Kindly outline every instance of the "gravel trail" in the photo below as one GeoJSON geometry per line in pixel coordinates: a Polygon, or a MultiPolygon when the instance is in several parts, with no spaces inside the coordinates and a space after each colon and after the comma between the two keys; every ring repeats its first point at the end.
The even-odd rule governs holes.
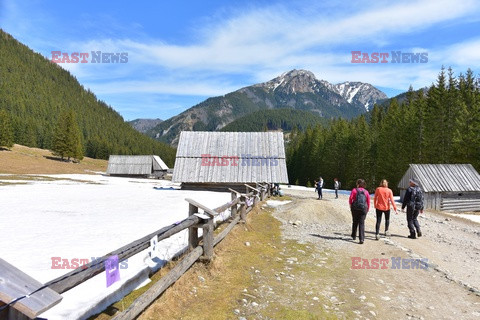
{"type": "MultiPolygon", "coordinates": [[[[293,198],[291,203],[277,207],[273,215],[282,222],[284,239],[291,239],[313,246],[320,254],[308,256],[298,255],[288,263],[313,263],[326,270],[330,276],[324,276],[319,279],[310,278],[312,290],[302,293],[297,291],[297,297],[288,299],[303,299],[320,296],[330,302],[322,306],[334,317],[352,319],[480,319],[480,224],[438,212],[426,212],[418,218],[424,236],[415,240],[407,238],[406,214],[401,212],[397,216],[392,212],[390,222],[391,237],[383,237],[384,220],[380,229],[382,236],[380,240],[375,240],[375,218],[374,209],[370,210],[366,220],[366,241],[361,245],[351,239],[351,217],[348,205],[348,197],[341,194],[337,200],[333,194],[326,193],[323,200],[317,200],[313,192],[285,189],[285,194],[293,198]],[[385,269],[372,263],[383,258],[385,269]]],[[[298,287],[303,288],[301,275],[291,274],[292,278],[299,283],[298,287]]]]}

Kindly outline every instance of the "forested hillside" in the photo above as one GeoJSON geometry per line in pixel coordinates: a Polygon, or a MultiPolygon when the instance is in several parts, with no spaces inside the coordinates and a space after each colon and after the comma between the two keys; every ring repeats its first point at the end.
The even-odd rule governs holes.
{"type": "Polygon", "coordinates": [[[94,158],[107,159],[110,154],[158,154],[168,165],[173,166],[175,154],[174,149],[167,145],[154,140],[136,131],[114,110],[103,102],[98,100],[92,92],[86,89],[68,72],[20,43],[4,31],[0,29],[0,111],[5,110],[8,117],[1,117],[2,125],[8,124],[13,132],[13,142],[27,146],[51,149],[54,142],[55,128],[58,122],[59,115],[73,111],[81,133],[81,141],[84,155],[94,158]]]}
{"type": "Polygon", "coordinates": [[[303,131],[309,127],[313,127],[321,123],[326,124],[327,120],[319,115],[311,111],[298,110],[287,108],[283,108],[279,109],[270,109],[257,111],[234,121],[225,126],[221,131],[233,131],[237,132],[246,131],[252,131],[250,132],[273,130],[292,131],[293,128],[303,131]]]}
{"type": "Polygon", "coordinates": [[[410,163],[471,163],[478,171],[480,167],[480,102],[479,79],[475,77],[472,71],[468,70],[466,74],[455,77],[451,69],[446,72],[442,69],[435,84],[425,94],[423,90],[416,92],[410,90],[404,103],[399,105],[396,99],[392,100],[387,108],[375,106],[368,119],[364,114],[350,121],[340,119],[331,121],[328,125],[319,125],[295,136],[287,149],[287,163],[290,182],[310,185],[321,175],[326,183],[326,187],[332,187],[335,176],[341,181],[344,188],[352,188],[357,178],[366,178],[368,189],[374,190],[381,179],[387,179],[394,190],[410,163]]]}

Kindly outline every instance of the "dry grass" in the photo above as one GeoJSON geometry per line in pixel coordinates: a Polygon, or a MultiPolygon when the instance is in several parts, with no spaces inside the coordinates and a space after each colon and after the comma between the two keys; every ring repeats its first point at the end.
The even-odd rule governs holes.
{"type": "MultiPolygon", "coordinates": [[[[255,295],[258,303],[266,305],[264,309],[258,310],[264,317],[271,319],[331,319],[319,305],[305,307],[302,297],[295,302],[288,303],[287,300],[294,300],[299,293],[311,290],[311,285],[318,285],[315,281],[333,275],[324,273],[314,264],[291,265],[291,272],[305,277],[305,281],[297,282],[298,290],[292,290],[287,282],[278,282],[275,278],[275,270],[284,270],[286,261],[278,258],[288,254],[298,254],[299,249],[307,255],[312,253],[312,249],[296,242],[282,240],[279,221],[272,217],[271,210],[255,209],[249,213],[247,224],[238,224],[226,238],[215,247],[215,259],[209,264],[196,263],[174,284],[151,305],[139,318],[144,320],[171,319],[238,319],[239,316],[234,314],[235,309],[244,309],[242,299],[250,299],[255,295]],[[265,302],[265,284],[284,299],[265,302]],[[251,246],[244,245],[248,241],[251,246]],[[254,270],[260,270],[259,274],[254,270]]],[[[134,299],[147,290],[149,286],[133,292],[94,319],[109,320],[116,310],[125,310],[134,299]]],[[[152,276],[152,282],[158,281],[176,262],[152,276]]],[[[247,318],[259,318],[250,313],[247,318]]],[[[337,272],[343,273],[344,269],[337,272]]]]}
{"type": "Polygon", "coordinates": [[[215,259],[208,265],[197,263],[156,301],[149,307],[139,319],[231,319],[235,318],[233,311],[244,297],[243,289],[255,287],[255,282],[251,279],[252,266],[259,268],[270,263],[263,257],[275,255],[276,249],[266,244],[280,238],[279,222],[266,214],[258,214],[259,210],[255,209],[248,214],[247,224],[238,224],[226,238],[215,247],[215,259]],[[253,244],[249,247],[244,246],[246,241],[253,244]]]}
{"type": "Polygon", "coordinates": [[[79,163],[66,162],[57,160],[50,151],[36,148],[31,148],[15,144],[11,150],[0,150],[0,173],[7,174],[55,174],[90,173],[93,171],[106,171],[108,161],[104,160],[93,159],[86,157],[79,163]]]}

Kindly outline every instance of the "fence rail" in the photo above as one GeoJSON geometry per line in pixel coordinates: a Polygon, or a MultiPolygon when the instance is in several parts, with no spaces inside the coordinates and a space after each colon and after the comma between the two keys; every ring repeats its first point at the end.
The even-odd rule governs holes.
{"type": "MultiPolygon", "coordinates": [[[[245,184],[247,193],[243,194],[231,189],[231,201],[215,209],[211,209],[191,199],[185,199],[189,204],[189,215],[186,219],[158,230],[132,242],[62,276],[48,282],[36,290],[37,291],[48,288],[60,294],[77,286],[105,270],[105,260],[114,255],[118,256],[119,261],[126,259],[148,248],[153,237],[157,237],[159,242],[188,228],[189,235],[188,252],[172,270],[137,299],[123,312],[114,317],[114,319],[133,319],[140,314],[171,285],[176,281],[197,261],[209,261],[214,257],[213,247],[223,240],[238,222],[246,222],[246,215],[259,201],[263,201],[270,193],[270,183],[257,184],[255,188],[245,184]],[[230,209],[231,211],[229,225],[214,238],[214,218],[223,212],[230,209]],[[204,233],[199,238],[198,231],[200,227],[204,233]],[[199,214],[199,209],[204,212],[199,214]]],[[[1,308],[15,309],[23,314],[33,314],[22,312],[18,307],[23,305],[21,300],[30,298],[28,294],[1,308]]],[[[54,306],[45,304],[43,311],[54,306]]],[[[0,313],[0,319],[2,319],[2,313],[0,313]]]]}

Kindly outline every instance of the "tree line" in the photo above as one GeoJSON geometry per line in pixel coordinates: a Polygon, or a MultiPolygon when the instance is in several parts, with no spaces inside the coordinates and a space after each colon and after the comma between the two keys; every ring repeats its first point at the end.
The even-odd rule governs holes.
{"type": "Polygon", "coordinates": [[[228,131],[240,132],[244,131],[251,132],[259,131],[280,130],[287,132],[297,129],[302,131],[309,127],[312,127],[319,123],[326,123],[325,118],[311,111],[303,110],[299,110],[291,108],[279,108],[277,109],[260,110],[247,115],[233,121],[221,129],[221,131],[230,132],[228,131]]]}
{"type": "Polygon", "coordinates": [[[471,69],[455,78],[452,68],[446,70],[442,67],[436,82],[429,89],[414,91],[410,88],[403,102],[399,104],[396,99],[391,99],[387,106],[375,105],[371,111],[352,120],[336,119],[332,120],[326,125],[318,125],[301,132],[293,133],[287,148],[287,164],[290,183],[312,186],[315,179],[322,175],[327,187],[333,187],[333,179],[338,177],[344,188],[354,188],[356,179],[361,178],[367,180],[367,187],[371,192],[375,189],[381,179],[387,179],[391,188],[396,192],[398,183],[410,164],[470,163],[479,171],[480,164],[480,82],[471,69]]]}
{"type": "Polygon", "coordinates": [[[64,157],[80,159],[83,155],[94,158],[107,159],[110,154],[158,154],[169,166],[173,166],[175,155],[175,149],[168,145],[154,140],[136,131],[112,108],[100,100],[89,90],[84,88],[70,73],[41,55],[31,50],[0,29],[0,147],[10,147],[14,143],[51,150],[64,157]],[[66,140],[62,135],[66,129],[72,137],[66,140]],[[65,143],[73,144],[65,152],[65,143]],[[71,157],[72,152],[77,154],[71,157]]]}

